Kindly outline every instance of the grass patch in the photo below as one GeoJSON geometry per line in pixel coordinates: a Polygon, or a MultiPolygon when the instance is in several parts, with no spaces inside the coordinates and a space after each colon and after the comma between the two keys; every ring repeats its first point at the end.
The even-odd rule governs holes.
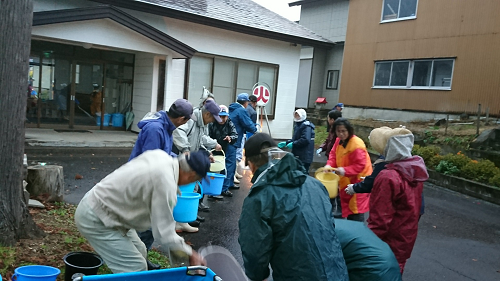
{"type": "MultiPolygon", "coordinates": [[[[18,242],[15,247],[0,247],[0,271],[3,281],[10,281],[15,268],[26,265],[46,265],[55,267],[60,269],[61,273],[56,280],[63,281],[64,279],[65,266],[63,258],[67,253],[80,251],[87,252],[94,252],[92,247],[88,243],[86,239],[79,233],[74,222],[74,213],[76,209],[75,205],[58,202],[54,204],[44,204],[47,209],[30,209],[30,212],[37,225],[45,232],[46,236],[39,239],[25,239],[18,242]]],[[[154,249],[148,253],[150,261],[159,264],[164,268],[170,268],[170,264],[168,258],[156,249],[154,249]]],[[[103,265],[99,270],[98,274],[110,274],[111,272],[107,266],[103,265]]]]}
{"type": "Polygon", "coordinates": [[[314,139],[316,149],[319,148],[320,145],[324,143],[328,136],[328,134],[326,126],[317,126],[319,127],[315,127],[315,141],[314,139]]]}

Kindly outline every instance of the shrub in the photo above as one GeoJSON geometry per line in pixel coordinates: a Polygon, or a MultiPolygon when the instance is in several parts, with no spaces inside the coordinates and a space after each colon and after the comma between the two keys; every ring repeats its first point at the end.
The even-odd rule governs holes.
{"type": "Polygon", "coordinates": [[[436,169],[436,168],[443,159],[443,156],[439,155],[436,155],[429,160],[425,162],[425,163],[427,167],[432,169],[436,169]]]}
{"type": "Polygon", "coordinates": [[[456,153],[458,154],[448,154],[444,156],[442,160],[450,163],[456,167],[460,170],[461,169],[471,161],[472,160],[460,152],[456,153]]]}
{"type": "Polygon", "coordinates": [[[428,146],[422,147],[418,145],[414,145],[412,152],[413,155],[417,155],[422,157],[425,163],[431,162],[431,159],[437,155],[439,155],[441,149],[439,147],[435,146],[428,146]]]}
{"type": "Polygon", "coordinates": [[[442,173],[446,175],[458,175],[460,174],[460,170],[452,163],[445,160],[441,160],[443,161],[440,161],[436,168],[436,171],[442,173]]]}
{"type": "Polygon", "coordinates": [[[494,186],[500,187],[500,172],[498,173],[494,176],[495,177],[490,178],[489,183],[494,186]]]}
{"type": "Polygon", "coordinates": [[[496,167],[494,163],[488,160],[482,160],[478,161],[472,160],[461,169],[461,175],[465,178],[483,183],[488,184],[490,180],[500,173],[500,169],[496,167]]]}

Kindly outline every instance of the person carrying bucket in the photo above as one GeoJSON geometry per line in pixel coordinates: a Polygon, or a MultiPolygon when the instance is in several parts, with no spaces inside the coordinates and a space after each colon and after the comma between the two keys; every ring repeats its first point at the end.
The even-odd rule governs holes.
{"type": "Polygon", "coordinates": [[[184,241],[176,232],[173,211],[177,202],[178,186],[188,184],[199,180],[205,177],[210,168],[210,161],[208,153],[201,151],[183,154],[177,158],[173,158],[164,151],[158,149],[145,152],[122,166],[110,174],[98,183],[83,197],[75,212],[75,222],[79,231],[102,258],[113,273],[143,271],[147,270],[147,252],[144,244],[137,235],[136,230],[143,231],[152,228],[153,235],[163,247],[171,251],[181,251],[190,256],[189,260],[191,265],[206,265],[204,259],[188,245],[184,241]]]}
{"type": "MultiPolygon", "coordinates": [[[[138,127],[141,129],[129,159],[130,161],[144,152],[149,150],[160,149],[172,156],[177,157],[172,151],[173,141],[172,132],[178,127],[184,124],[190,120],[193,113],[193,108],[190,102],[184,99],[177,99],[170,107],[168,111],[160,111],[144,118],[138,123],[138,127]]],[[[152,230],[150,229],[143,232],[137,233],[145,245],[149,252],[154,241],[152,230]]],[[[178,223],[175,228],[182,228],[191,232],[197,232],[198,228],[190,226],[186,223],[178,223]]],[[[148,259],[148,270],[159,269],[159,265],[152,263],[148,259]]]]}
{"type": "MultiPolygon", "coordinates": [[[[209,126],[209,136],[214,139],[222,146],[222,150],[226,152],[226,159],[225,163],[226,171],[233,169],[234,171],[236,168],[236,151],[227,149],[229,145],[235,144],[238,138],[238,134],[235,127],[233,123],[229,118],[228,109],[225,105],[220,105],[220,111],[219,115],[221,119],[221,122],[212,122],[209,126]]],[[[228,183],[231,183],[230,179],[224,181],[222,192],[222,196],[228,196],[230,192],[228,183]]],[[[226,179],[227,177],[227,171],[226,174],[226,179]]]]}

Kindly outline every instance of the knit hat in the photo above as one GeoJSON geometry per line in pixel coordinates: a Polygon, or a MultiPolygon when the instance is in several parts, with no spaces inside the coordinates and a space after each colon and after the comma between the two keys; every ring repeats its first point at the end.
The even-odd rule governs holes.
{"type": "Polygon", "coordinates": [[[388,141],[392,136],[412,134],[413,133],[409,130],[405,128],[397,128],[391,129],[390,127],[384,126],[383,127],[377,128],[372,130],[369,136],[369,140],[371,145],[375,150],[381,154],[383,154],[388,141]]]}

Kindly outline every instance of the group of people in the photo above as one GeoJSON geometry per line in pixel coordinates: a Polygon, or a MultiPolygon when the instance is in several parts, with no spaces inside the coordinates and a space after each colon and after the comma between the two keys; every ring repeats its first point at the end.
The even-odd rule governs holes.
{"type": "MultiPolygon", "coordinates": [[[[151,263],[147,258],[147,253],[155,240],[171,250],[185,252],[193,265],[203,264],[202,259],[175,232],[197,232],[199,224],[206,219],[199,216],[197,220],[190,223],[175,222],[172,212],[177,200],[178,186],[200,181],[210,170],[210,163],[213,162],[212,152],[225,151],[226,170],[220,172],[226,174],[221,196],[212,196],[216,199],[233,196],[229,189],[239,189],[238,179],[235,175],[239,149],[242,149],[242,141],[247,133],[253,135],[256,131],[256,116],[252,117],[252,111],[246,111],[249,106],[255,113],[256,97],[243,93],[237,96],[237,101],[228,107],[216,103],[213,95],[203,98],[199,107],[194,108],[190,102],[184,99],[177,99],[167,111],[161,111],[147,115],[137,124],[141,130],[128,162],[93,187],[84,197],[80,203],[75,214],[75,219],[78,229],[101,256],[113,272],[137,271],[159,269],[158,265],[151,263]]],[[[206,211],[210,208],[203,203],[203,197],[199,204],[199,210],[206,211]]]]}
{"type": "MultiPolygon", "coordinates": [[[[428,178],[422,158],[410,155],[414,136],[404,128],[392,129],[385,127],[372,130],[369,143],[382,155],[384,165],[377,163],[374,171],[363,141],[354,135],[352,125],[338,113],[329,112],[330,134],[322,149],[328,155],[327,170],[335,171],[340,177],[339,185],[342,216],[348,220],[335,220],[331,201],[325,187],[308,173],[312,158],[309,152],[314,149],[314,125],[306,119],[306,112],[301,109],[294,112],[295,129],[292,139],[284,143],[293,153],[284,152],[267,133],[256,133],[255,100],[246,94],[239,94],[236,102],[227,107],[216,103],[213,96],[206,97],[197,109],[184,99],[176,100],[168,110],[147,116],[137,125],[142,129],[128,162],[98,183],[84,196],[75,213],[75,221],[79,230],[114,273],[138,271],[158,268],[147,260],[147,253],[155,239],[165,249],[181,251],[189,255],[190,265],[206,265],[205,260],[176,233],[182,231],[197,232],[197,226],[174,222],[173,211],[179,191],[178,186],[199,181],[210,172],[211,152],[224,150],[226,158],[226,172],[221,197],[232,197],[231,189],[237,189],[236,164],[243,158],[239,150],[244,151],[245,164],[252,172],[252,186],[243,204],[239,224],[239,239],[247,277],[252,280],[265,280],[272,273],[274,280],[401,280],[401,273],[415,243],[423,182],[428,178]],[[364,221],[364,214],[369,211],[368,228],[358,221],[364,221]]],[[[207,210],[207,206],[200,201],[199,210],[207,210]]]]}

